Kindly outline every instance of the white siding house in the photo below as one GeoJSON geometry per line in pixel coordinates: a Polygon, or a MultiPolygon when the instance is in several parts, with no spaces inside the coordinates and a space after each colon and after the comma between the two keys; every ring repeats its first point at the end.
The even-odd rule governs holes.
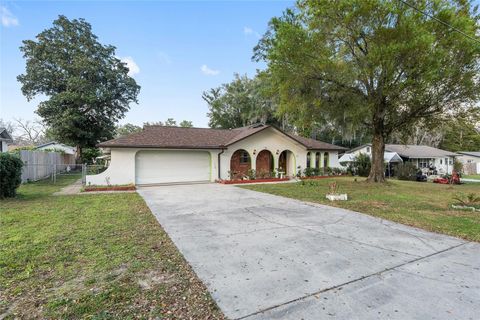
{"type": "MultiPolygon", "coordinates": [[[[389,144],[385,144],[385,152],[395,153],[399,155],[405,163],[407,161],[416,165],[420,169],[425,169],[434,166],[438,173],[441,174],[452,173],[454,161],[458,154],[448,151],[428,146],[420,145],[411,145],[389,144]]],[[[371,158],[371,144],[366,144],[350,150],[349,153],[356,154],[363,153],[369,155],[371,158]]]]}
{"type": "Polygon", "coordinates": [[[458,151],[460,152],[456,152],[460,155],[456,158],[463,164],[463,169],[464,173],[469,174],[480,174],[480,151],[476,152],[470,151],[458,151]]]}

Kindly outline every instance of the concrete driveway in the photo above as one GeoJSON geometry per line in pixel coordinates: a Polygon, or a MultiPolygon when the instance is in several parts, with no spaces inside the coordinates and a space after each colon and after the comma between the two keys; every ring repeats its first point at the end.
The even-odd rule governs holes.
{"type": "Polygon", "coordinates": [[[224,314],[231,319],[478,319],[480,312],[480,244],[428,232],[346,210],[303,202],[242,189],[237,187],[214,184],[147,187],[138,189],[154,214],[198,275],[206,285],[224,314]]]}

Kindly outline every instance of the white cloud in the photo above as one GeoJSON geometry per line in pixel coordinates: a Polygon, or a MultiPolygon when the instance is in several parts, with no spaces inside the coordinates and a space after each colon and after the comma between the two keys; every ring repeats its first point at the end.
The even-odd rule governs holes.
{"type": "Polygon", "coordinates": [[[128,56],[129,57],[124,57],[119,59],[126,64],[129,70],[128,74],[129,76],[133,76],[139,73],[140,72],[140,68],[139,67],[133,59],[132,57],[128,56]]]}
{"type": "Polygon", "coordinates": [[[217,75],[221,72],[218,70],[212,69],[207,66],[205,64],[200,67],[201,71],[206,75],[212,76],[217,75]]]}
{"type": "Polygon", "coordinates": [[[6,7],[2,6],[0,7],[1,23],[4,27],[16,26],[19,25],[19,21],[18,20],[6,7]]]}
{"type": "Polygon", "coordinates": [[[246,26],[243,29],[244,34],[247,36],[253,35],[254,36],[258,38],[261,38],[261,35],[250,27],[246,26]]]}

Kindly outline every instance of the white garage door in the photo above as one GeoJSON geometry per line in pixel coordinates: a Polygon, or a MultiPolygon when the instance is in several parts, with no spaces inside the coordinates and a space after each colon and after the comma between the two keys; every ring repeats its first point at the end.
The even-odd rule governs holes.
{"type": "Polygon", "coordinates": [[[139,151],[136,155],[136,184],[152,184],[171,183],[194,182],[204,182],[210,180],[210,153],[202,151],[139,151]]]}

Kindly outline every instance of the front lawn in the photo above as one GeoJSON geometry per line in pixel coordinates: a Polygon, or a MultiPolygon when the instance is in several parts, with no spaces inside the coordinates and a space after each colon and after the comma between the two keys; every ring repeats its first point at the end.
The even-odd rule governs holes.
{"type": "Polygon", "coordinates": [[[454,186],[404,181],[391,180],[386,184],[372,184],[364,182],[364,178],[358,178],[356,182],[354,178],[343,177],[334,179],[309,180],[304,183],[256,185],[242,187],[252,190],[274,194],[287,197],[345,208],[405,224],[474,241],[480,241],[480,212],[452,210],[450,206],[454,201],[453,197],[460,193],[473,193],[480,194],[480,184],[474,183],[454,186]],[[335,180],[339,183],[340,193],[348,193],[349,200],[341,202],[331,202],[324,197],[328,191],[328,184],[335,180]]]}
{"type": "Polygon", "coordinates": [[[18,198],[0,202],[0,318],[54,318],[71,319],[75,318],[104,319],[147,318],[170,319],[222,319],[223,317],[203,285],[155,219],[141,197],[135,193],[95,195],[55,196],[50,195],[79,177],[64,177],[55,185],[45,181],[20,186],[18,198]]]}
{"type": "Polygon", "coordinates": [[[475,174],[477,175],[463,175],[462,178],[475,179],[480,180],[480,174],[475,174]]]}

